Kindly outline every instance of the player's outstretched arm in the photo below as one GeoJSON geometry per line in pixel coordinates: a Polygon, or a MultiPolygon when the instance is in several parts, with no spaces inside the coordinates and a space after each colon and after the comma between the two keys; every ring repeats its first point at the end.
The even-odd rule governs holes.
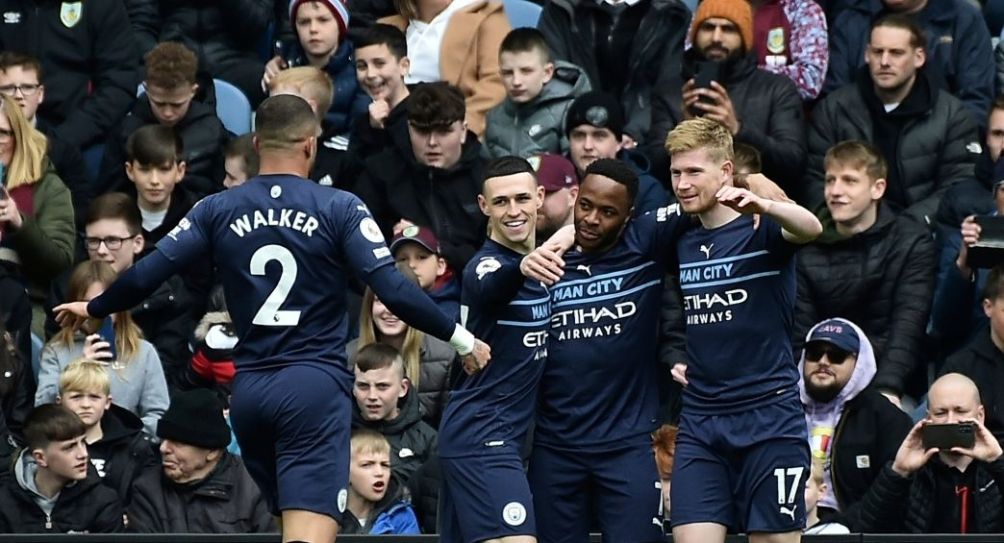
{"type": "Polygon", "coordinates": [[[760,214],[770,217],[781,225],[784,238],[791,243],[802,244],[809,243],[821,234],[822,226],[817,217],[807,209],[791,202],[769,200],[761,197],[748,190],[730,186],[724,186],[716,195],[719,202],[724,205],[744,214],[760,214]]]}

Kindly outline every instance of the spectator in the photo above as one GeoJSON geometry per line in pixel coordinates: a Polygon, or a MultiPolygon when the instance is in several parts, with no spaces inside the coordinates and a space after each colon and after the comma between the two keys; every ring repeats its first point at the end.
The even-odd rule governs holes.
{"type": "Polygon", "coordinates": [[[435,233],[441,244],[441,253],[451,268],[461,270],[485,238],[486,220],[478,208],[476,196],[480,193],[485,161],[481,156],[481,147],[474,134],[468,131],[465,121],[465,103],[460,89],[446,83],[427,83],[416,86],[408,100],[408,128],[410,144],[406,149],[390,147],[366,160],[364,174],[358,185],[359,194],[389,238],[411,224],[429,228],[435,233]]]}
{"type": "Polygon", "coordinates": [[[132,484],[146,466],[155,461],[153,446],[149,436],[143,432],[143,422],[134,414],[114,403],[110,394],[111,384],[106,365],[94,360],[80,359],[73,362],[64,369],[59,378],[59,394],[57,401],[79,417],[85,428],[84,440],[86,444],[90,463],[104,484],[116,492],[121,502],[128,506],[132,484]]]}
{"type": "Polygon", "coordinates": [[[199,196],[221,191],[220,179],[224,169],[222,151],[230,136],[217,116],[215,108],[197,100],[197,58],[193,52],[180,43],[166,42],[158,45],[145,55],[145,91],[136,102],[129,115],[123,121],[107,146],[102,164],[101,183],[104,188],[96,193],[122,190],[129,185],[123,165],[127,160],[126,148],[129,137],[142,127],[159,124],[173,129],[182,140],[184,153],[180,158],[185,162],[184,178],[186,187],[199,196]]]}
{"type": "Polygon", "coordinates": [[[507,97],[488,112],[484,151],[488,158],[507,156],[527,157],[531,155],[545,153],[566,154],[570,147],[564,129],[565,114],[576,97],[590,90],[589,81],[582,69],[565,61],[553,62],[544,36],[538,30],[531,28],[517,28],[510,32],[502,42],[499,54],[500,73],[507,97]]]}
{"type": "Polygon", "coordinates": [[[818,510],[819,501],[828,495],[830,491],[828,486],[824,479],[824,469],[822,461],[814,459],[811,464],[810,476],[807,478],[805,487],[806,527],[802,534],[813,535],[846,534],[850,533],[848,528],[842,524],[835,522],[825,522],[820,520],[818,510]]]}
{"type": "MultiPolygon", "coordinates": [[[[683,4],[674,0],[639,0],[635,2],[592,2],[576,0],[555,0],[546,3],[537,26],[546,38],[553,58],[569,62],[583,68],[594,89],[612,95],[625,113],[626,119],[623,131],[628,137],[625,141],[630,149],[636,143],[645,143],[653,123],[653,107],[659,93],[656,83],[678,71],[690,14],[683,4]]],[[[655,142],[661,148],[662,140],[655,142]]]]}
{"type": "Polygon", "coordinates": [[[746,177],[752,174],[762,173],[762,158],[758,150],[754,147],[750,145],[739,143],[734,143],[733,148],[734,156],[733,160],[734,168],[734,175],[746,177]]]}
{"type": "Polygon", "coordinates": [[[248,474],[241,459],[225,450],[231,440],[231,432],[224,418],[223,407],[212,391],[202,389],[176,393],[171,405],[157,425],[157,436],[161,438],[162,465],[148,468],[134,484],[132,501],[128,509],[129,531],[141,533],[252,533],[275,532],[275,526],[260,491],[248,474]]]}
{"type": "Polygon", "coordinates": [[[825,15],[815,0],[750,0],[753,11],[753,49],[757,55],[757,64],[759,68],[788,77],[795,84],[802,99],[807,102],[817,98],[823,86],[829,59],[829,40],[825,15]]]}
{"type": "Polygon", "coordinates": [[[37,116],[38,109],[45,97],[45,88],[42,84],[42,67],[39,60],[29,55],[12,51],[0,52],[0,93],[11,97],[19,105],[26,121],[47,136],[47,154],[52,162],[57,174],[71,192],[75,215],[78,219],[85,215],[88,203],[93,194],[91,184],[79,148],[53,136],[53,127],[37,116]]]}
{"type": "MultiPolygon", "coordinates": [[[[844,524],[855,525],[860,514],[861,501],[885,463],[892,460],[900,443],[909,431],[911,419],[874,388],[869,388],[876,374],[877,360],[868,335],[850,320],[835,318],[816,323],[808,333],[799,363],[801,378],[799,383],[801,399],[809,432],[809,443],[813,458],[827,467],[821,482],[827,491],[818,496],[818,517],[825,521],[835,520],[844,524]]],[[[807,512],[811,509],[806,502],[807,512]]]]}
{"type": "Polygon", "coordinates": [[[968,378],[959,374],[946,374],[935,381],[929,390],[927,416],[913,427],[899,448],[893,461],[886,464],[861,503],[861,522],[849,527],[856,532],[933,533],[998,533],[1004,530],[1004,508],[1001,496],[1001,487],[1004,482],[1004,464],[1001,460],[1001,446],[984,425],[984,412],[976,385],[968,378]],[[955,447],[950,450],[926,449],[923,444],[924,427],[928,424],[956,424],[965,421],[973,422],[974,446],[970,448],[955,447]]]}
{"type": "Polygon", "coordinates": [[[3,167],[1,192],[5,197],[0,199],[0,262],[7,262],[27,284],[32,304],[32,331],[39,337],[43,337],[44,317],[43,303],[51,281],[72,265],[74,238],[74,218],[70,192],[59,178],[46,154],[47,138],[28,123],[14,100],[3,95],[0,111],[0,163],[3,167]]]}
{"type": "Polygon", "coordinates": [[[358,429],[353,431],[351,441],[351,461],[347,504],[340,527],[340,534],[399,535],[420,533],[415,513],[411,506],[407,491],[391,473],[391,447],[385,437],[371,430],[358,429]]]}
{"type": "Polygon", "coordinates": [[[356,76],[360,86],[373,100],[365,114],[356,119],[349,149],[354,159],[363,161],[388,146],[394,145],[400,149],[406,149],[409,145],[407,122],[407,100],[410,92],[404,81],[410,70],[410,63],[405,35],[396,27],[383,24],[376,24],[362,32],[354,40],[356,47],[356,76]]]}
{"type": "Polygon", "coordinates": [[[576,168],[578,176],[582,178],[588,166],[598,159],[619,159],[638,175],[639,187],[633,203],[633,212],[635,217],[668,204],[668,196],[666,191],[650,173],[648,161],[643,155],[625,147],[622,141],[625,119],[620,106],[611,95],[596,91],[592,91],[577,97],[568,110],[565,117],[565,130],[570,146],[569,158],[576,168]]]}
{"type": "Polygon", "coordinates": [[[26,417],[32,406],[27,374],[31,371],[30,365],[25,363],[11,335],[2,320],[0,320],[0,465],[10,465],[17,448],[23,443],[23,425],[26,417]]]}
{"type": "Polygon", "coordinates": [[[115,125],[127,112],[134,99],[139,78],[137,48],[123,2],[112,0],[89,0],[86,5],[73,3],[49,3],[39,5],[30,0],[4,0],[0,5],[3,12],[12,14],[0,28],[0,50],[26,53],[40,60],[43,69],[42,80],[47,96],[38,111],[39,117],[52,128],[46,133],[76,148],[103,143],[115,125]]]}
{"type": "Polygon", "coordinates": [[[578,178],[573,164],[563,156],[551,154],[538,155],[526,159],[534,167],[538,180],[538,184],[546,189],[542,207],[538,210],[536,228],[536,239],[539,243],[543,243],[562,227],[572,224],[574,219],[573,211],[578,192],[578,178]]]}
{"type": "Polygon", "coordinates": [[[457,355],[456,351],[446,343],[409,326],[390,312],[369,288],[363,295],[359,325],[361,334],[357,340],[348,344],[347,349],[351,365],[354,356],[360,349],[374,343],[382,343],[394,347],[404,360],[405,374],[409,376],[409,385],[418,392],[421,418],[435,429],[438,425],[448,394],[450,369],[457,355]]]}
{"type": "Polygon", "coordinates": [[[418,468],[436,452],[436,430],[422,420],[416,391],[409,380],[404,361],[399,351],[390,345],[375,343],[360,348],[353,357],[355,380],[353,390],[356,406],[353,412],[353,428],[364,428],[378,432],[390,443],[391,465],[395,477],[399,483],[406,484],[418,468]]]}
{"type": "Polygon", "coordinates": [[[229,141],[223,150],[225,176],[223,182],[223,186],[228,189],[241,185],[249,179],[258,175],[259,162],[257,152],[253,146],[253,134],[245,134],[229,141]]]}
{"type": "Polygon", "coordinates": [[[27,446],[12,465],[14,481],[0,486],[0,533],[106,533],[123,531],[123,508],[114,490],[102,485],[100,479],[88,460],[88,452],[85,440],[86,427],[74,413],[65,407],[56,405],[43,405],[34,409],[25,421],[25,437],[27,446]]]}
{"type": "MultiPolygon", "coordinates": [[[[59,375],[73,361],[82,357],[110,363],[111,395],[119,405],[140,417],[148,434],[153,435],[157,422],[169,405],[167,387],[160,360],[153,346],[142,338],[141,332],[128,312],[112,314],[114,333],[114,346],[97,334],[86,335],[68,328],[62,330],[50,340],[42,350],[35,402],[35,406],[56,401],[58,393],[59,375]]],[[[100,295],[115,279],[116,273],[112,267],[104,262],[91,260],[78,264],[69,280],[66,300],[71,301],[87,301],[100,295]]]]}
{"type": "Polygon", "coordinates": [[[334,92],[327,109],[323,110],[322,127],[328,132],[345,137],[350,131],[352,122],[367,109],[370,99],[356,81],[354,47],[347,34],[349,14],[342,0],[290,0],[288,9],[293,31],[296,37],[295,43],[284,44],[282,55],[276,54],[265,66],[265,73],[262,80],[262,89],[267,91],[273,78],[283,69],[296,66],[309,66],[322,70],[333,82],[334,92]]]}
{"type": "Polygon", "coordinates": [[[797,260],[797,299],[792,343],[797,350],[810,327],[826,318],[841,317],[859,324],[874,345],[878,369],[873,385],[898,402],[909,378],[923,360],[923,340],[928,319],[936,268],[934,246],[927,228],[911,220],[896,217],[886,201],[887,169],[879,150],[863,142],[849,141],[837,144],[827,151],[824,161],[826,170],[825,197],[827,208],[820,213],[825,226],[823,235],[800,250],[797,260]]]}
{"type": "Polygon", "coordinates": [[[910,48],[923,48],[928,60],[931,87],[953,94],[966,105],[972,120],[982,119],[994,95],[994,63],[990,36],[979,9],[966,0],[871,0],[867,1],[847,2],[831,25],[830,58],[829,68],[823,90],[824,94],[833,92],[855,81],[860,67],[866,62],[870,41],[867,30],[871,21],[893,14],[910,18],[922,26],[910,48]]]}
{"type": "Polygon", "coordinates": [[[695,116],[702,116],[717,121],[729,130],[735,141],[751,145],[761,152],[763,163],[763,173],[790,193],[802,185],[806,158],[805,135],[802,100],[794,83],[786,77],[758,68],[753,41],[753,20],[749,5],[745,0],[706,0],[699,5],[689,33],[694,46],[684,53],[682,65],[677,75],[664,81],[660,91],[653,99],[653,126],[648,148],[648,154],[658,175],[666,176],[669,170],[663,143],[670,129],[683,120],[695,116]],[[707,88],[698,85],[697,73],[703,69],[715,71],[717,75],[707,88]]]}
{"type": "Polygon", "coordinates": [[[982,295],[982,307],[989,322],[989,327],[980,327],[969,343],[959,351],[949,357],[941,371],[946,374],[951,373],[961,374],[973,380],[979,389],[986,418],[986,426],[998,440],[1004,439],[1004,267],[998,266],[988,273],[982,295]]]}
{"type": "Polygon", "coordinates": [[[500,2],[493,0],[401,0],[396,3],[398,14],[378,21],[398,27],[406,36],[411,66],[405,80],[408,84],[443,81],[458,88],[465,99],[465,125],[480,138],[484,135],[486,124],[485,117],[488,111],[501,102],[505,95],[499,72],[498,55],[501,43],[511,27],[500,2]]]}
{"type": "Polygon", "coordinates": [[[927,55],[920,27],[906,15],[894,14],[883,17],[874,23],[866,53],[868,68],[859,72],[856,79],[827,96],[813,112],[809,138],[810,157],[803,198],[812,207],[819,207],[825,182],[823,156],[829,148],[841,141],[853,139],[871,142],[879,148],[889,168],[885,201],[895,211],[929,224],[945,191],[952,185],[972,176],[975,160],[980,151],[975,122],[960,100],[936,87],[926,69],[927,55]]]}
{"type": "Polygon", "coordinates": [[[458,280],[442,255],[439,240],[430,229],[417,226],[408,226],[393,238],[389,247],[394,258],[399,266],[407,266],[415,276],[419,285],[439,307],[442,311],[459,323],[460,317],[460,288],[458,280]]]}

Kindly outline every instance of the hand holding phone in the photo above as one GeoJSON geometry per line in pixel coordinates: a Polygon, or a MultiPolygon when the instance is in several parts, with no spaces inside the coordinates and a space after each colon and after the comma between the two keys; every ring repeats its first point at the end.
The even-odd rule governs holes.
{"type": "Polygon", "coordinates": [[[110,316],[103,321],[101,326],[97,333],[100,338],[100,341],[106,342],[107,348],[103,351],[109,353],[109,356],[103,356],[102,358],[112,361],[117,360],[116,338],[113,320],[110,316]]]}
{"type": "Polygon", "coordinates": [[[975,422],[962,422],[960,423],[938,424],[924,424],[922,435],[923,445],[925,449],[935,448],[941,450],[950,450],[956,447],[970,449],[975,445],[975,422]]]}

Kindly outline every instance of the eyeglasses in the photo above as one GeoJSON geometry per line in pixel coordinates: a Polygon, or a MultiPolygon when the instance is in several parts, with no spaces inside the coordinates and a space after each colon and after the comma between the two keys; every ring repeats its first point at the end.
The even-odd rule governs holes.
{"type": "Polygon", "coordinates": [[[136,236],[122,237],[109,236],[105,237],[85,237],[84,239],[87,250],[97,250],[100,246],[103,242],[108,250],[116,250],[122,247],[124,241],[131,240],[136,236]]]}
{"type": "Polygon", "coordinates": [[[819,362],[822,358],[825,354],[830,365],[838,365],[842,364],[854,354],[826,343],[810,343],[805,346],[805,360],[809,362],[819,362]]]}
{"type": "Polygon", "coordinates": [[[32,96],[41,88],[41,84],[24,84],[22,85],[4,85],[0,86],[0,94],[11,96],[13,96],[19,91],[24,97],[28,97],[32,96]]]}

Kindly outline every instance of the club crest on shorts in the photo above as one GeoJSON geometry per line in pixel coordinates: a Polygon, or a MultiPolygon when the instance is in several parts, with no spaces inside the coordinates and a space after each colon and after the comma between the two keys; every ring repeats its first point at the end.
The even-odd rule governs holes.
{"type": "Polygon", "coordinates": [[[339,491],[337,498],[337,504],[338,510],[341,514],[346,510],[347,502],[347,489],[343,488],[339,491]]]}
{"type": "Polygon", "coordinates": [[[68,28],[72,28],[80,21],[82,13],[82,7],[83,3],[78,1],[79,2],[62,2],[60,10],[60,21],[68,28]]]}
{"type": "Polygon", "coordinates": [[[510,526],[520,526],[526,521],[526,509],[521,503],[513,501],[505,505],[502,512],[503,521],[510,526]]]}

